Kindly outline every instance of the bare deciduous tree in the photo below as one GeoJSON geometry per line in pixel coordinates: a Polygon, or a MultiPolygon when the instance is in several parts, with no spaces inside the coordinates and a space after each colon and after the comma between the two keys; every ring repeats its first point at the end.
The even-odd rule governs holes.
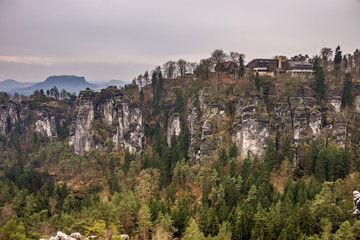
{"type": "Polygon", "coordinates": [[[354,71],[356,75],[360,75],[360,51],[357,49],[356,49],[353,56],[355,57],[353,57],[354,59],[354,65],[355,71],[354,71]]]}
{"type": "Polygon", "coordinates": [[[149,82],[149,72],[150,71],[146,70],[143,76],[145,83],[146,86],[149,82]]]}
{"type": "MultiPolygon", "coordinates": [[[[219,73],[223,71],[223,65],[222,63],[227,60],[228,57],[224,51],[220,49],[217,49],[212,52],[211,57],[215,65],[215,69],[217,73],[218,77],[218,81],[219,83],[220,78],[220,74],[219,73]]],[[[216,85],[217,89],[218,87],[218,83],[216,85]]]]}
{"type": "Polygon", "coordinates": [[[63,101],[67,96],[67,91],[64,89],[63,88],[60,92],[60,97],[63,101]]]}
{"type": "Polygon", "coordinates": [[[137,78],[138,85],[141,89],[142,87],[142,82],[143,76],[140,74],[137,78]]]}
{"type": "Polygon", "coordinates": [[[187,69],[186,70],[187,65],[187,61],[182,59],[179,59],[177,62],[178,70],[180,74],[181,77],[184,77],[187,69]]]}
{"type": "Polygon", "coordinates": [[[196,74],[198,78],[202,79],[203,80],[207,80],[209,79],[209,75],[210,71],[213,66],[213,60],[210,58],[206,58],[208,59],[202,59],[201,58],[200,63],[194,70],[194,74],[196,74]]]}
{"type": "Polygon", "coordinates": [[[168,76],[166,77],[172,79],[174,75],[176,68],[176,62],[174,61],[169,61],[167,62],[163,65],[165,76],[168,76]]]}
{"type": "Polygon", "coordinates": [[[330,48],[322,48],[321,51],[320,55],[321,55],[322,66],[325,71],[328,71],[329,69],[329,62],[333,53],[332,49],[330,48]]]}
{"type": "Polygon", "coordinates": [[[230,52],[230,60],[234,62],[237,62],[239,60],[240,54],[241,53],[235,52],[230,52]]]}

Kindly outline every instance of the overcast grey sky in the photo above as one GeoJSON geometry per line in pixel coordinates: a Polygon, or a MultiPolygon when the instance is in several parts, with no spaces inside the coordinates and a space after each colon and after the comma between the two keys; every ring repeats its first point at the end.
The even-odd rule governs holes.
{"type": "Polygon", "coordinates": [[[219,48],[225,51],[237,51],[246,54],[246,61],[260,57],[271,57],[275,55],[285,55],[289,57],[299,53],[313,55],[318,54],[323,47],[335,48],[339,44],[344,53],[353,53],[356,48],[360,48],[360,0],[246,0],[72,0],[0,0],[0,81],[10,78],[20,81],[43,81],[49,75],[71,74],[83,76],[90,81],[117,79],[126,81],[169,60],[185,59],[189,61],[198,61],[202,58],[209,57],[213,50],[219,48]]]}

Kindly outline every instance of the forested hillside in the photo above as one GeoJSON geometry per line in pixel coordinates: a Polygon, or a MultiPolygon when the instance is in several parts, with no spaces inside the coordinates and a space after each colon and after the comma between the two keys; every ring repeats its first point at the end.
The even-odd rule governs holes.
{"type": "Polygon", "coordinates": [[[353,190],[360,190],[360,55],[358,50],[353,54],[343,55],[338,47],[332,60],[327,48],[322,49],[321,55],[311,58],[300,55],[294,56],[294,60],[307,61],[313,63],[313,73],[293,75],[274,71],[273,75],[260,75],[244,67],[244,55],[232,53],[228,56],[221,50],[215,50],[210,58],[202,60],[198,63],[188,63],[184,60],[172,61],[136,77],[133,82],[121,88],[111,87],[95,92],[89,89],[80,92],[79,97],[64,93],[61,97],[40,90],[27,97],[18,98],[1,92],[0,119],[0,239],[31,239],[48,238],[60,231],[67,233],[79,232],[86,237],[93,235],[103,239],[120,239],[120,234],[127,234],[133,239],[360,239],[360,222],[353,213],[353,190]],[[222,63],[230,59],[238,65],[233,72],[226,72],[222,63]]]}

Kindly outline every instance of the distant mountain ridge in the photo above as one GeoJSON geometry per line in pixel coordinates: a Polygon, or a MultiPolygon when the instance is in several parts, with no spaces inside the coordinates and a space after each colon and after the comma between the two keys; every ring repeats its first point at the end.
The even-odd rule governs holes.
{"type": "Polygon", "coordinates": [[[37,83],[31,86],[27,87],[14,88],[9,91],[11,93],[16,92],[27,95],[32,94],[35,90],[39,90],[42,89],[45,91],[52,88],[56,86],[59,90],[64,89],[69,92],[73,92],[78,93],[78,92],[87,88],[95,88],[99,87],[95,84],[90,83],[85,80],[85,77],[80,77],[73,75],[62,75],[58,76],[51,76],[47,78],[44,82],[37,83]]]}
{"type": "Polygon", "coordinates": [[[11,79],[7,79],[5,80],[0,82],[0,91],[7,92],[11,91],[16,88],[22,88],[29,87],[37,83],[38,82],[21,82],[11,79]]]}

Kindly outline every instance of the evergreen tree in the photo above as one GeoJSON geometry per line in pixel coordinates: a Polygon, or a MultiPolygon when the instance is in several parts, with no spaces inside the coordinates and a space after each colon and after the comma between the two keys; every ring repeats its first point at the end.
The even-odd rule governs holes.
{"type": "Polygon", "coordinates": [[[346,73],[343,85],[342,98],[342,105],[340,106],[344,107],[349,106],[350,108],[353,104],[352,86],[352,77],[350,73],[346,73]]]}
{"type": "Polygon", "coordinates": [[[340,227],[336,232],[334,236],[334,240],[347,240],[356,239],[353,234],[353,231],[351,226],[349,222],[350,221],[346,221],[342,223],[340,227]]]}
{"type": "Polygon", "coordinates": [[[313,73],[315,81],[315,86],[313,90],[314,90],[316,98],[319,103],[324,99],[325,95],[325,79],[324,72],[320,64],[320,60],[318,56],[317,55],[314,59],[313,68],[313,73]]]}
{"type": "Polygon", "coordinates": [[[273,169],[274,165],[276,161],[276,153],[275,146],[274,142],[272,138],[270,138],[268,142],[268,145],[265,154],[264,165],[264,169],[269,172],[271,172],[273,169]]]}
{"type": "Polygon", "coordinates": [[[280,162],[278,163],[280,164],[286,159],[287,159],[291,162],[293,162],[294,157],[294,153],[293,152],[290,138],[287,135],[283,143],[281,150],[280,162]]]}
{"type": "Polygon", "coordinates": [[[203,234],[199,229],[194,219],[192,217],[189,222],[189,226],[186,229],[183,240],[204,240],[206,239],[203,234]]]}
{"type": "Polygon", "coordinates": [[[149,207],[146,205],[148,204],[143,204],[140,209],[138,213],[138,227],[139,233],[143,240],[148,239],[148,235],[149,229],[150,231],[152,227],[152,223],[150,217],[151,217],[149,207]]]}
{"type": "Polygon", "coordinates": [[[258,92],[259,93],[260,93],[261,83],[260,77],[258,72],[256,72],[255,78],[254,82],[255,80],[255,86],[258,92]]]}
{"type": "Polygon", "coordinates": [[[240,54],[239,57],[239,70],[238,72],[239,78],[243,78],[245,73],[244,59],[244,55],[242,54],[240,54]]]}
{"type": "Polygon", "coordinates": [[[329,181],[333,181],[338,178],[335,177],[335,166],[338,158],[340,161],[342,160],[340,155],[338,153],[337,147],[334,141],[333,141],[331,142],[330,142],[326,150],[326,166],[325,164],[326,170],[326,180],[329,181]]]}
{"type": "Polygon", "coordinates": [[[326,179],[326,169],[325,171],[326,165],[326,156],[327,158],[326,150],[323,144],[322,147],[318,154],[316,163],[315,164],[315,176],[318,180],[323,181],[326,179]]]}
{"type": "Polygon", "coordinates": [[[220,155],[219,157],[219,161],[222,166],[225,166],[227,163],[228,159],[226,151],[224,147],[222,148],[221,149],[220,155]]]}
{"type": "Polygon", "coordinates": [[[236,160],[237,156],[238,152],[237,153],[237,148],[236,143],[233,143],[230,148],[229,153],[229,159],[235,158],[236,160]]]}
{"type": "Polygon", "coordinates": [[[251,211],[251,208],[247,202],[246,200],[242,205],[237,215],[235,225],[233,229],[232,230],[232,239],[243,240],[250,239],[251,237],[251,230],[254,222],[253,219],[253,215],[251,211]]]}
{"type": "Polygon", "coordinates": [[[176,93],[176,97],[174,111],[176,113],[182,114],[184,110],[184,99],[181,91],[180,91],[176,93]]]}
{"type": "Polygon", "coordinates": [[[130,152],[128,148],[126,148],[124,159],[124,165],[125,171],[129,171],[128,170],[130,167],[131,157],[130,152]]]}
{"type": "Polygon", "coordinates": [[[174,237],[180,238],[178,237],[180,237],[184,234],[186,227],[188,223],[189,217],[190,215],[188,207],[184,200],[182,201],[181,201],[179,206],[177,210],[176,209],[173,211],[172,218],[174,222],[174,227],[178,230],[174,233],[174,237]]]}
{"type": "Polygon", "coordinates": [[[340,70],[340,66],[342,59],[342,51],[340,50],[340,46],[337,46],[336,51],[335,49],[334,64],[334,72],[337,79],[339,76],[340,70]]]}
{"type": "Polygon", "coordinates": [[[231,236],[232,236],[230,229],[229,223],[227,222],[223,222],[220,228],[219,233],[216,237],[213,237],[213,240],[231,240],[231,236]]]}
{"type": "Polygon", "coordinates": [[[307,151],[305,160],[304,165],[304,169],[306,174],[310,175],[315,173],[315,166],[317,159],[318,153],[318,149],[316,141],[313,140],[310,144],[309,147],[308,151],[307,151]]]}

